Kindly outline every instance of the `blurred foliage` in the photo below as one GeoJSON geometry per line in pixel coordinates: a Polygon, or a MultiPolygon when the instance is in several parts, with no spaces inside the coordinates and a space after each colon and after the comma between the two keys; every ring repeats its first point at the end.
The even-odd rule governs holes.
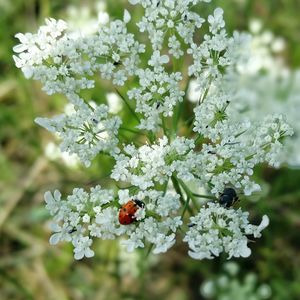
{"type": "MultiPolygon", "coordinates": [[[[96,257],[78,262],[73,260],[71,245],[49,246],[49,217],[44,209],[43,194],[46,190],[60,189],[65,194],[77,186],[87,187],[96,183],[103,184],[111,162],[102,156],[89,170],[83,168],[69,169],[59,161],[51,161],[45,157],[43,146],[55,139],[33,123],[34,118],[41,115],[49,115],[62,110],[66,102],[59,96],[49,97],[43,93],[38,83],[25,80],[20,71],[15,68],[12,58],[12,48],[16,41],[13,36],[18,32],[35,31],[45,17],[67,18],[68,7],[72,5],[80,9],[83,5],[92,8],[95,15],[95,1],[70,0],[66,1],[52,0],[0,0],[0,217],[0,299],[154,299],[201,299],[200,286],[204,280],[208,280],[221,272],[225,259],[219,258],[212,261],[194,261],[187,256],[185,245],[180,244],[166,254],[144,260],[143,253],[137,252],[132,255],[126,255],[116,242],[97,242],[96,247],[96,257]]],[[[264,214],[270,215],[271,224],[257,243],[252,245],[253,255],[248,259],[235,259],[241,268],[240,277],[250,271],[255,273],[259,282],[269,284],[272,290],[272,300],[300,299],[300,216],[300,170],[284,168],[276,170],[264,167],[257,169],[256,176],[263,179],[266,193],[263,201],[240,204],[251,211],[254,220],[264,214]]],[[[265,28],[271,30],[275,35],[284,37],[288,46],[285,54],[285,59],[292,69],[300,66],[300,23],[299,18],[300,2],[296,0],[217,0],[212,2],[224,7],[228,30],[246,30],[251,19],[256,18],[261,19],[265,28]]],[[[127,7],[133,12],[125,0],[107,0],[107,10],[112,17],[120,17],[123,13],[120,7],[127,7]]],[[[97,91],[97,95],[91,95],[99,101],[104,101],[101,92],[97,91]]],[[[124,112],[123,118],[131,123],[129,115],[124,112]]],[[[136,19],[141,11],[137,8],[134,13],[136,19]]],[[[186,113],[191,109],[187,106],[186,113]]]]}

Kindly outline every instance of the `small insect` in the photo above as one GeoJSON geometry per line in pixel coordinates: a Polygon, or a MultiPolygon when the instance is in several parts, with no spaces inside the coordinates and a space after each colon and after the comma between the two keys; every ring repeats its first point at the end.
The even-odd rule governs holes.
{"type": "Polygon", "coordinates": [[[216,155],[217,153],[213,151],[208,151],[207,153],[209,154],[216,155]]]}
{"type": "Polygon", "coordinates": [[[228,142],[224,144],[224,146],[229,145],[235,145],[241,143],[239,142],[228,142]]]}
{"type": "Polygon", "coordinates": [[[120,208],[119,215],[119,223],[123,225],[128,225],[132,223],[136,220],[135,214],[139,207],[140,208],[144,208],[145,204],[142,201],[138,200],[130,200],[120,208]]]}
{"type": "Polygon", "coordinates": [[[225,188],[223,192],[220,196],[219,199],[219,203],[223,206],[228,208],[235,204],[239,199],[236,192],[233,188],[225,188]]]}
{"type": "Polygon", "coordinates": [[[185,13],[183,17],[184,21],[188,21],[188,15],[186,14],[185,13]]]}
{"type": "Polygon", "coordinates": [[[67,232],[70,234],[71,234],[77,231],[78,230],[74,227],[72,228],[67,232]]]}
{"type": "Polygon", "coordinates": [[[99,122],[94,118],[92,118],[92,122],[97,125],[99,122]]]}
{"type": "Polygon", "coordinates": [[[114,66],[118,66],[123,62],[119,61],[114,61],[113,64],[114,66]]]}

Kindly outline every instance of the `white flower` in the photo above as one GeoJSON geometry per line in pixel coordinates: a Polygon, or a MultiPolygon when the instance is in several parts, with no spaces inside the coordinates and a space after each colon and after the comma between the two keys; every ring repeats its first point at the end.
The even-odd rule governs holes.
{"type": "MultiPolygon", "coordinates": [[[[130,199],[137,199],[144,202],[145,207],[138,209],[136,216],[136,222],[129,226],[123,226],[128,236],[128,240],[123,240],[122,244],[127,246],[128,251],[132,251],[136,248],[140,247],[144,247],[144,241],[154,244],[153,253],[156,254],[165,252],[175,244],[175,233],[182,224],[181,217],[170,217],[175,215],[180,207],[179,194],[167,192],[164,196],[162,192],[154,190],[149,190],[144,192],[140,192],[136,195],[131,195],[130,199]],[[155,217],[150,216],[148,214],[155,215],[155,217]],[[160,203],[165,203],[162,205],[158,203],[160,203]]],[[[119,195],[124,194],[129,195],[128,191],[125,193],[119,193],[119,195]]]]}
{"type": "MultiPolygon", "coordinates": [[[[166,34],[175,28],[182,40],[187,44],[192,42],[194,34],[197,28],[200,28],[205,20],[196,13],[192,12],[190,8],[200,2],[211,2],[209,1],[194,0],[176,1],[164,1],[163,4],[161,0],[149,1],[142,1],[130,0],[129,2],[134,5],[140,3],[146,9],[141,21],[137,24],[141,32],[147,31],[149,35],[150,41],[154,50],[158,50],[162,48],[166,34]]],[[[171,54],[175,52],[171,44],[169,44],[171,54]]],[[[175,56],[179,56],[183,54],[182,52],[177,52],[175,56]]],[[[180,40],[177,37],[175,41],[181,44],[180,40]]],[[[178,46],[176,46],[177,50],[178,46]]]]}
{"type": "Polygon", "coordinates": [[[159,51],[157,50],[155,51],[154,51],[152,56],[148,63],[151,66],[156,67],[160,67],[160,66],[169,62],[169,57],[167,55],[163,55],[161,56],[159,51]]]}
{"type": "MultiPolygon", "coordinates": [[[[88,89],[94,87],[94,81],[89,78],[99,71],[103,78],[113,79],[115,84],[122,85],[127,80],[128,76],[133,74],[140,60],[138,54],[144,52],[144,46],[135,41],[132,34],[127,34],[127,30],[124,22],[118,20],[113,22],[106,26],[100,28],[96,34],[91,34],[84,36],[75,32],[69,31],[66,23],[60,20],[48,19],[45,26],[41,27],[37,34],[17,34],[16,37],[20,40],[21,44],[14,47],[14,51],[18,54],[14,56],[17,67],[21,68],[26,76],[42,82],[44,90],[49,94],[60,93],[64,94],[68,97],[73,94],[77,94],[81,90],[88,89]],[[124,61],[114,61],[113,57],[116,52],[124,61]],[[117,67],[113,64],[120,63],[117,67]]],[[[128,22],[128,13],[125,12],[124,20],[128,22]]]]}
{"type": "Polygon", "coordinates": [[[259,33],[262,29],[262,27],[263,25],[261,20],[257,19],[252,19],[251,21],[250,19],[249,28],[251,33],[255,34],[259,33]]]}
{"type": "Polygon", "coordinates": [[[223,10],[220,8],[216,8],[218,9],[215,9],[213,17],[211,14],[208,18],[208,22],[210,23],[210,31],[214,34],[218,32],[219,30],[225,26],[225,23],[223,19],[223,10]]]}
{"type": "Polygon", "coordinates": [[[194,148],[194,144],[193,140],[189,140],[182,137],[179,137],[169,144],[168,143],[168,138],[164,137],[158,141],[158,143],[151,146],[145,145],[137,149],[131,146],[126,147],[125,150],[126,155],[122,154],[115,156],[116,163],[112,172],[111,177],[116,180],[120,180],[129,182],[133,185],[138,186],[142,191],[154,186],[156,182],[162,184],[167,181],[174,174],[185,170],[185,168],[181,169],[176,168],[180,162],[185,160],[185,156],[190,150],[194,148]]]}
{"type": "Polygon", "coordinates": [[[109,21],[109,16],[107,12],[101,12],[101,10],[98,14],[98,20],[99,24],[104,25],[106,25],[109,21]]]}
{"type": "Polygon", "coordinates": [[[77,168],[79,163],[78,156],[74,154],[71,155],[66,152],[61,152],[58,146],[52,142],[49,142],[45,147],[44,151],[47,158],[51,160],[61,160],[67,166],[71,168],[77,168]]]}
{"type": "MultiPolygon", "coordinates": [[[[120,187],[117,191],[102,189],[99,185],[87,191],[77,188],[64,199],[58,191],[45,193],[46,207],[53,219],[51,245],[65,240],[73,244],[75,260],[93,256],[92,243],[97,237],[103,240],[121,238],[129,252],[137,248],[150,248],[154,254],[167,252],[176,243],[176,236],[185,229],[177,230],[182,226],[186,211],[191,214],[196,206],[204,204],[201,198],[217,200],[226,188],[230,187],[247,196],[260,189],[260,185],[253,180],[254,167],[262,162],[278,168],[283,158],[283,139],[294,132],[281,113],[282,105],[271,114],[253,112],[255,116],[241,113],[256,105],[269,90],[265,81],[256,81],[239,91],[238,84],[242,80],[239,76],[247,73],[251,58],[249,50],[256,42],[270,48],[279,49],[281,43],[275,43],[272,34],[265,32],[257,39],[235,32],[231,36],[226,32],[222,8],[216,8],[213,14],[204,19],[196,13],[195,5],[209,3],[211,0],[130,0],[131,5],[141,4],[145,13],[136,25],[149,41],[147,46],[137,41],[141,39],[129,32],[127,26],[131,19],[130,13],[125,9],[122,19],[109,22],[107,16],[88,32],[75,31],[63,21],[50,19],[34,34],[17,34],[20,44],[14,47],[16,66],[21,69],[25,77],[40,81],[45,92],[50,95],[56,93],[64,95],[69,103],[64,113],[50,118],[37,118],[36,122],[59,137],[61,150],[77,157],[88,167],[99,153],[110,156],[115,161],[110,176],[120,187]],[[100,91],[96,102],[83,98],[99,79],[110,80],[113,85],[123,86],[117,94],[100,91]],[[134,121],[129,120],[121,129],[121,118],[115,115],[122,110],[121,97],[134,121]],[[120,221],[129,201],[133,201],[130,224],[122,225],[120,221]],[[185,83],[189,76],[191,81],[188,93],[194,104],[185,105],[185,83]],[[190,189],[191,183],[197,187],[197,192],[204,191],[202,196],[190,189]],[[253,84],[262,90],[255,94],[253,84]],[[103,95],[107,97],[108,106],[104,105],[103,95]],[[199,31],[203,23],[208,24],[199,31]]],[[[246,235],[261,236],[261,232],[270,222],[266,215],[258,226],[248,223],[248,213],[223,207],[216,203],[209,203],[201,207],[197,215],[191,217],[190,225],[184,238],[190,247],[189,255],[196,259],[212,259],[224,252],[230,257],[248,257],[251,252],[246,235]]],[[[298,119],[297,104],[299,91],[295,84],[289,100],[294,120],[298,119]]],[[[267,64],[260,65],[257,61],[251,71],[267,67],[274,60],[268,60],[267,64]]],[[[286,90],[287,85],[268,97],[272,99],[286,90]]],[[[103,88],[108,84],[100,83],[103,88]]]]}
{"type": "Polygon", "coordinates": [[[71,154],[75,153],[86,166],[89,166],[92,159],[100,152],[104,152],[115,153],[119,151],[117,147],[118,142],[117,135],[118,129],[122,121],[117,117],[108,118],[108,107],[104,105],[97,106],[93,109],[87,105],[82,103],[80,107],[73,114],[57,116],[51,119],[41,118],[37,118],[36,122],[50,131],[56,132],[62,141],[60,146],[61,150],[71,154]]]}
{"type": "Polygon", "coordinates": [[[130,275],[135,278],[138,278],[140,271],[138,267],[139,265],[139,256],[137,252],[131,252],[124,251],[124,247],[121,246],[119,249],[119,254],[120,264],[119,269],[121,276],[126,276],[130,275]]]}
{"type": "Polygon", "coordinates": [[[53,223],[51,226],[52,231],[56,233],[52,234],[49,240],[49,243],[52,245],[56,245],[58,242],[63,241],[71,241],[71,238],[69,233],[71,229],[71,228],[68,224],[64,223],[62,227],[57,224],[53,223]]]}
{"type": "Polygon", "coordinates": [[[203,92],[200,88],[200,86],[197,82],[196,80],[192,79],[189,83],[188,93],[187,94],[188,100],[192,102],[192,103],[196,103],[202,98],[200,98],[203,92]]]}
{"type": "Polygon", "coordinates": [[[136,112],[142,113],[145,117],[139,126],[140,129],[145,129],[155,131],[161,123],[160,114],[166,117],[173,115],[173,109],[178,103],[183,101],[184,92],[180,90],[179,83],[182,78],[180,72],[172,73],[170,74],[165,71],[158,64],[153,71],[150,69],[140,69],[137,73],[140,86],[132,89],[128,91],[128,98],[136,101],[136,112]]]}
{"type": "Polygon", "coordinates": [[[123,19],[125,23],[126,23],[130,22],[131,18],[131,16],[129,12],[125,9],[124,11],[124,15],[123,19]]]}
{"type": "Polygon", "coordinates": [[[173,234],[166,236],[163,234],[158,234],[153,241],[153,243],[157,246],[153,249],[153,253],[156,254],[160,253],[164,253],[175,244],[176,240],[175,239],[175,234],[173,234]]]}
{"type": "Polygon", "coordinates": [[[44,196],[46,204],[46,209],[48,209],[51,214],[52,215],[53,215],[58,211],[61,199],[61,193],[57,190],[55,190],[53,194],[53,195],[48,191],[46,192],[44,196]]]}
{"type": "Polygon", "coordinates": [[[115,93],[108,93],[106,96],[109,109],[109,113],[115,114],[119,113],[122,109],[123,105],[119,96],[115,93]]]}
{"type": "Polygon", "coordinates": [[[106,225],[99,229],[96,225],[102,212],[102,206],[107,204],[113,202],[113,193],[109,190],[104,190],[99,185],[91,189],[90,194],[80,189],[74,189],[73,194],[68,196],[67,199],[62,199],[60,192],[56,190],[53,195],[49,192],[45,193],[46,208],[47,208],[53,217],[55,222],[50,226],[54,233],[50,238],[50,244],[56,244],[61,241],[71,241],[75,248],[74,250],[74,254],[75,259],[80,259],[84,256],[89,257],[93,256],[94,252],[90,248],[92,241],[89,236],[104,236],[102,238],[114,236],[119,233],[115,227],[118,226],[117,215],[118,210],[115,208],[110,208],[103,209],[107,217],[106,220],[106,225]],[[99,207],[98,214],[90,210],[91,206],[99,207]],[[114,211],[113,218],[109,218],[108,210],[114,211]]]}
{"type": "Polygon", "coordinates": [[[74,249],[74,257],[76,260],[80,260],[81,259],[85,256],[85,257],[89,258],[94,256],[94,251],[91,250],[90,247],[92,243],[92,240],[87,237],[81,237],[79,240],[79,238],[73,241],[74,249]]]}
{"type": "Polygon", "coordinates": [[[227,252],[229,260],[232,257],[248,257],[251,253],[251,249],[247,246],[248,240],[246,235],[252,235],[255,237],[261,237],[261,232],[268,224],[268,219],[265,215],[261,224],[257,226],[248,223],[248,213],[243,212],[239,209],[237,210],[225,208],[216,203],[208,203],[207,207],[201,208],[198,215],[190,218],[191,226],[183,240],[188,243],[190,248],[189,255],[196,259],[202,259],[206,258],[211,259],[219,255],[223,252],[227,252]]]}

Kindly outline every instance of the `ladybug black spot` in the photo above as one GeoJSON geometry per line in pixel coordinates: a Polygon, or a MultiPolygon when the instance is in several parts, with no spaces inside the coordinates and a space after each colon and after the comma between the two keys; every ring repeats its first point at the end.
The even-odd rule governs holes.
{"type": "Polygon", "coordinates": [[[145,203],[139,200],[134,200],[135,204],[142,208],[146,207],[145,206],[145,203]]]}

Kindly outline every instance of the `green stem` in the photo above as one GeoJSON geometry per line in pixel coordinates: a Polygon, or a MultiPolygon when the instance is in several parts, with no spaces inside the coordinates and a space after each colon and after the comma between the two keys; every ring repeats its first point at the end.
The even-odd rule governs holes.
{"type": "Polygon", "coordinates": [[[168,184],[169,180],[169,177],[168,179],[165,183],[163,189],[163,194],[165,197],[165,195],[167,191],[168,184]]]}
{"type": "Polygon", "coordinates": [[[199,209],[198,205],[197,200],[193,194],[190,190],[182,180],[178,179],[178,182],[179,184],[183,189],[188,197],[190,197],[197,211],[199,211],[199,209]]]}
{"type": "Polygon", "coordinates": [[[150,131],[147,137],[148,137],[148,138],[150,142],[150,144],[153,144],[155,142],[156,138],[156,136],[154,132],[150,131]]]}
{"type": "Polygon", "coordinates": [[[200,140],[202,143],[204,139],[205,139],[203,135],[199,134],[198,134],[197,138],[195,140],[195,144],[197,144],[199,140],[200,140]],[[202,138],[202,142],[201,140],[202,138]]]}
{"type": "Polygon", "coordinates": [[[190,197],[187,197],[187,199],[185,203],[183,211],[181,217],[182,220],[183,218],[185,213],[188,207],[189,207],[190,197]]]}
{"type": "Polygon", "coordinates": [[[198,104],[199,105],[204,102],[204,101],[207,96],[211,86],[212,82],[212,78],[210,78],[208,85],[205,90],[202,96],[199,97],[198,104]]]}
{"type": "Polygon", "coordinates": [[[152,249],[153,249],[154,244],[150,244],[150,245],[146,253],[145,258],[146,260],[148,258],[150,254],[152,249]]]}
{"type": "Polygon", "coordinates": [[[126,105],[127,107],[138,122],[139,124],[140,122],[140,120],[136,113],[131,107],[125,97],[120,93],[118,89],[116,89],[117,94],[119,95],[126,105]]]}
{"type": "Polygon", "coordinates": [[[131,129],[123,127],[118,128],[121,130],[122,130],[137,134],[142,135],[144,134],[142,133],[139,131],[138,131],[131,129]]]}
{"type": "Polygon", "coordinates": [[[156,219],[156,220],[160,220],[161,218],[158,214],[152,211],[148,210],[146,210],[146,216],[150,217],[148,216],[150,216],[156,219]]]}
{"type": "MultiPolygon", "coordinates": [[[[178,129],[178,125],[180,120],[180,117],[183,112],[184,108],[184,103],[186,103],[187,99],[187,94],[190,82],[190,76],[187,81],[187,83],[185,89],[185,93],[183,101],[182,100],[179,104],[178,102],[174,110],[173,118],[173,136],[176,137],[178,129]]],[[[190,120],[193,120],[194,116],[192,116],[190,120]]]]}
{"type": "MultiPolygon", "coordinates": [[[[138,263],[139,271],[139,292],[138,290],[139,298],[141,300],[145,299],[145,294],[144,294],[146,286],[146,276],[147,272],[146,272],[149,265],[148,262],[147,258],[151,251],[151,249],[146,254],[146,258],[143,251],[140,252],[138,263]]],[[[151,245],[149,246],[151,247],[151,245]]]]}
{"type": "Polygon", "coordinates": [[[196,117],[193,115],[185,121],[184,122],[185,125],[188,125],[189,123],[193,124],[193,119],[196,117]]]}
{"type": "MultiPolygon", "coordinates": [[[[174,188],[178,195],[179,193],[180,197],[180,201],[183,206],[187,205],[186,204],[186,201],[185,201],[182,193],[178,182],[176,177],[172,176],[171,178],[174,188]]],[[[188,204],[187,209],[191,215],[193,215],[193,211],[189,205],[188,204]]]]}
{"type": "Polygon", "coordinates": [[[169,134],[167,129],[164,116],[162,114],[162,127],[164,134],[168,139],[169,141],[170,139],[169,138],[169,134]]]}
{"type": "Polygon", "coordinates": [[[199,194],[193,193],[192,192],[193,196],[200,198],[203,198],[213,200],[219,200],[217,198],[213,196],[199,194]]]}

